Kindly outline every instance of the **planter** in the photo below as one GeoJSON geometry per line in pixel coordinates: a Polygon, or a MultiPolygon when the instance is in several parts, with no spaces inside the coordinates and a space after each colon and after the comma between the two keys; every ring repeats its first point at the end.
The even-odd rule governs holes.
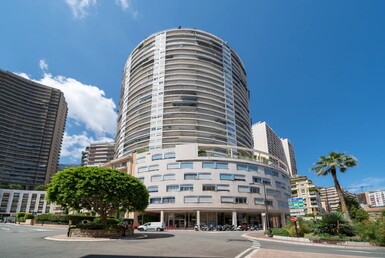
{"type": "Polygon", "coordinates": [[[68,236],[71,237],[85,237],[96,238],[100,237],[101,238],[120,237],[124,236],[133,235],[133,230],[128,229],[124,232],[125,231],[121,229],[101,230],[80,229],[78,229],[70,228],[69,231],[68,236]]]}
{"type": "Polygon", "coordinates": [[[34,219],[26,219],[25,224],[30,225],[34,225],[34,219]]]}

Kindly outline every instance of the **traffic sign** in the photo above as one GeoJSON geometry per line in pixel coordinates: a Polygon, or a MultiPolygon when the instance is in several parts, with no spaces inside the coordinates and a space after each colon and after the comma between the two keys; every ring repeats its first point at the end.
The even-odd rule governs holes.
{"type": "Polygon", "coordinates": [[[292,217],[289,219],[293,222],[296,222],[297,220],[297,218],[296,217],[292,217]]]}

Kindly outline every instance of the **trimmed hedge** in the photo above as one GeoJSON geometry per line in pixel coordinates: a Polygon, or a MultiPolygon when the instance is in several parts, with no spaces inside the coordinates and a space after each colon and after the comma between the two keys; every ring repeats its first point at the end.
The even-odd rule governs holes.
{"type": "Polygon", "coordinates": [[[29,213],[25,214],[25,219],[34,219],[35,216],[29,213]]]}
{"type": "Polygon", "coordinates": [[[272,235],[283,236],[285,236],[290,237],[290,233],[286,230],[282,228],[273,228],[272,231],[272,235]]]}
{"type": "Polygon", "coordinates": [[[81,221],[86,220],[90,220],[90,221],[95,219],[95,216],[82,215],[56,214],[46,213],[44,214],[40,214],[36,216],[36,222],[38,223],[59,224],[69,224],[70,220],[72,225],[77,225],[81,223],[81,221]]]}

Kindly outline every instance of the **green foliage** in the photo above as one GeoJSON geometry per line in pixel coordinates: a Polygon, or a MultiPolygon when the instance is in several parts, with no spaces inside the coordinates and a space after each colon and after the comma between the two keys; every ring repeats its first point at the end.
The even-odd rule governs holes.
{"type": "MultiPolygon", "coordinates": [[[[298,233],[298,237],[302,237],[307,233],[308,233],[312,232],[312,225],[311,227],[312,222],[303,220],[300,216],[298,219],[297,217],[297,223],[298,227],[297,229],[298,233]]],[[[288,220],[285,227],[283,228],[285,229],[289,232],[290,236],[296,237],[295,223],[288,220]]]]}
{"type": "Polygon", "coordinates": [[[46,191],[48,187],[48,185],[37,185],[35,188],[36,191],[46,191]]]}
{"type": "Polygon", "coordinates": [[[34,219],[35,217],[35,216],[29,213],[28,213],[26,214],[25,215],[25,219],[34,219]]]}
{"type": "Polygon", "coordinates": [[[322,220],[317,220],[319,221],[314,222],[314,233],[318,235],[326,234],[333,235],[337,235],[354,236],[355,234],[354,229],[346,220],[343,213],[339,212],[334,212],[326,214],[322,215],[322,220]]]}
{"type": "Polygon", "coordinates": [[[26,214],[26,212],[18,212],[17,214],[16,212],[16,216],[17,220],[19,218],[24,218],[26,214]]]}
{"type": "Polygon", "coordinates": [[[384,246],[385,246],[385,213],[383,213],[382,216],[374,221],[368,221],[368,220],[360,222],[355,224],[355,228],[357,233],[362,239],[364,241],[370,242],[377,245],[384,246]]]}
{"type": "Polygon", "coordinates": [[[273,228],[272,231],[272,235],[283,236],[285,236],[290,237],[290,233],[285,229],[281,228],[273,228]]]}
{"type": "Polygon", "coordinates": [[[94,216],[78,215],[58,214],[54,214],[47,213],[43,214],[40,214],[36,216],[36,222],[39,223],[58,224],[69,224],[69,221],[71,221],[71,224],[76,225],[81,223],[81,221],[86,220],[94,220],[95,218],[94,216]]]}
{"type": "MultiPolygon", "coordinates": [[[[113,218],[107,218],[107,223],[105,224],[110,225],[116,225],[120,223],[120,220],[113,218]]],[[[101,221],[102,223],[102,219],[100,218],[95,218],[94,222],[98,224],[102,224],[101,221]]]]}
{"type": "Polygon", "coordinates": [[[51,182],[48,187],[47,192],[47,197],[49,201],[54,202],[65,207],[77,210],[83,208],[89,210],[93,210],[101,216],[103,225],[106,225],[106,219],[109,214],[113,214],[118,210],[123,212],[128,211],[143,211],[148,205],[149,195],[144,184],[134,177],[120,171],[112,169],[95,167],[81,167],[69,168],[59,172],[54,175],[51,182]]]}

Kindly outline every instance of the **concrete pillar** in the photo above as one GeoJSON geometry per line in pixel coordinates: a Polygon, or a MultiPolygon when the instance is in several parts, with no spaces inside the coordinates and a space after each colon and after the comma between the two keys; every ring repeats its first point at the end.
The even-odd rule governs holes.
{"type": "Polygon", "coordinates": [[[237,226],[237,212],[236,211],[232,211],[232,226],[233,224],[236,229],[237,226]]]}
{"type": "Polygon", "coordinates": [[[262,213],[261,215],[262,219],[262,224],[264,232],[266,229],[267,231],[267,226],[266,213],[262,213]]]}
{"type": "Polygon", "coordinates": [[[196,222],[198,226],[198,229],[200,229],[200,212],[199,209],[196,213],[197,219],[196,217],[196,222]]]}
{"type": "Polygon", "coordinates": [[[281,224],[283,228],[286,224],[286,217],[284,213],[282,213],[281,216],[281,224]]]}
{"type": "Polygon", "coordinates": [[[164,222],[164,212],[165,211],[161,210],[160,215],[160,222],[164,222]]]}

